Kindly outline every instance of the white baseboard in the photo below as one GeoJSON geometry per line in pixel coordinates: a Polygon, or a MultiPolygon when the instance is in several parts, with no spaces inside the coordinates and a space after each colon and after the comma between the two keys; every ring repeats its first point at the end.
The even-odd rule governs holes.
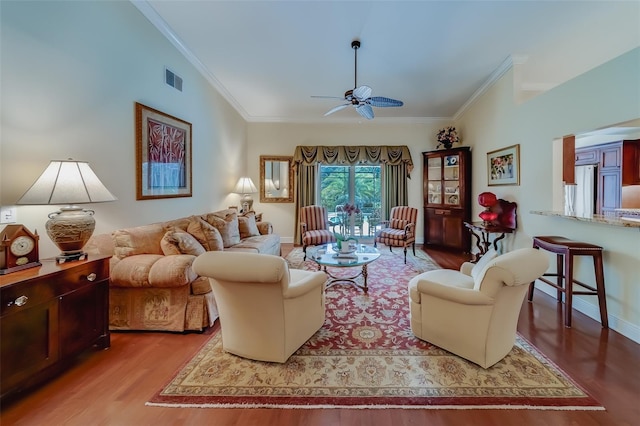
{"type": "MultiPolygon", "coordinates": [[[[616,316],[608,312],[609,328],[621,334],[637,343],[640,343],[640,327],[616,316]]],[[[600,313],[598,305],[589,303],[579,297],[574,296],[573,303],[572,302],[573,308],[600,323],[600,313]]],[[[536,286],[537,289],[549,295],[554,298],[556,298],[557,293],[555,289],[546,285],[544,286],[536,286]]]]}

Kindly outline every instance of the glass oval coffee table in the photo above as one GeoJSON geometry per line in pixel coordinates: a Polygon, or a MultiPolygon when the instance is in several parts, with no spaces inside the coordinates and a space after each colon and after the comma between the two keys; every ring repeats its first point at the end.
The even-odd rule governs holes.
{"type": "Polygon", "coordinates": [[[380,253],[375,247],[362,244],[355,245],[349,253],[342,253],[337,251],[333,244],[327,244],[322,246],[318,246],[308,249],[310,259],[317,263],[320,269],[322,269],[330,278],[326,286],[327,287],[339,282],[350,283],[361,289],[366,293],[368,292],[367,277],[367,265],[380,258],[380,253]],[[354,267],[361,267],[361,271],[354,276],[348,277],[335,276],[328,271],[327,267],[343,268],[354,267]],[[362,275],[363,286],[355,280],[362,275]]]}

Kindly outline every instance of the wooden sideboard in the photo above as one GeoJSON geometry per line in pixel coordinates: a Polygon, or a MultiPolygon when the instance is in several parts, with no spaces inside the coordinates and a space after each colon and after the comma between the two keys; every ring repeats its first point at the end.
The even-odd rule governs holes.
{"type": "Polygon", "coordinates": [[[42,266],[17,272],[0,277],[0,379],[1,396],[3,400],[50,378],[61,371],[75,355],[93,346],[103,349],[110,347],[110,335],[108,325],[109,256],[89,256],[87,260],[57,264],[54,259],[41,260],[42,266]]]}

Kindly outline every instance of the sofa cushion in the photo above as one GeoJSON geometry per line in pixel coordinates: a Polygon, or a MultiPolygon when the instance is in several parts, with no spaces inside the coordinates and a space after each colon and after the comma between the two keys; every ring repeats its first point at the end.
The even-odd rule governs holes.
{"type": "Polygon", "coordinates": [[[223,250],[224,244],[220,233],[217,228],[207,222],[198,216],[192,216],[187,229],[187,232],[196,238],[205,249],[207,251],[218,251],[223,250]]]}
{"type": "Polygon", "coordinates": [[[110,285],[116,287],[151,287],[149,280],[149,272],[154,263],[165,256],[161,254],[141,254],[133,256],[129,256],[115,263],[111,262],[110,285]]]}
{"type": "Polygon", "coordinates": [[[280,237],[276,234],[269,234],[265,235],[254,236],[243,239],[239,244],[224,250],[231,251],[240,251],[267,254],[279,256],[280,254],[280,237]]]}
{"type": "Polygon", "coordinates": [[[212,291],[210,283],[209,278],[205,277],[199,277],[191,283],[191,294],[196,295],[206,294],[212,291]]]}
{"type": "Polygon", "coordinates": [[[163,253],[159,243],[166,231],[161,223],[155,223],[153,224],[145,225],[129,228],[117,230],[112,233],[112,237],[114,242],[114,254],[121,259],[130,256],[141,254],[155,254],[162,255],[163,253]]]}
{"type": "Polygon", "coordinates": [[[252,211],[238,216],[239,228],[240,238],[242,239],[247,238],[253,236],[257,236],[261,234],[257,226],[255,216],[255,212],[252,211]]]}
{"type": "Polygon", "coordinates": [[[196,256],[200,255],[206,251],[202,244],[193,236],[187,232],[176,228],[170,228],[165,234],[161,242],[161,247],[165,255],[169,255],[186,254],[196,256]]]}
{"type": "Polygon", "coordinates": [[[175,287],[189,284],[199,276],[193,270],[191,266],[197,256],[182,254],[181,255],[165,256],[157,261],[151,268],[149,272],[149,282],[152,287],[175,287]]]}
{"type": "Polygon", "coordinates": [[[110,286],[117,287],[139,287],[143,288],[156,287],[178,287],[186,285],[195,280],[197,276],[192,270],[191,265],[196,257],[192,255],[146,255],[129,256],[112,266],[110,278],[110,286]]]}
{"type": "Polygon", "coordinates": [[[181,218],[167,221],[162,224],[166,231],[172,228],[177,228],[186,231],[191,220],[191,218],[189,217],[185,217],[181,218]]]}
{"type": "Polygon", "coordinates": [[[217,228],[222,237],[224,249],[230,247],[236,244],[240,243],[240,237],[237,213],[235,209],[228,209],[217,212],[206,214],[203,218],[210,224],[217,228]]]}

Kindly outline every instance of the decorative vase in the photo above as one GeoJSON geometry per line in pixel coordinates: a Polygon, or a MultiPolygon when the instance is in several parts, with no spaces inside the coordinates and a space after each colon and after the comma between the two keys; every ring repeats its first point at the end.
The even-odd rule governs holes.
{"type": "Polygon", "coordinates": [[[482,211],[478,216],[482,219],[485,226],[490,224],[497,219],[498,215],[498,213],[491,211],[488,207],[486,210],[482,211]]]}
{"type": "Polygon", "coordinates": [[[486,226],[490,224],[497,219],[498,213],[492,210],[492,207],[496,205],[498,202],[497,196],[493,193],[489,192],[484,192],[478,195],[478,203],[486,209],[480,213],[479,212],[479,217],[483,220],[483,224],[486,226]]]}
{"type": "Polygon", "coordinates": [[[94,210],[83,209],[78,206],[68,206],[60,208],[60,210],[49,214],[49,219],[45,225],[46,230],[50,238],[58,247],[62,252],[60,257],[69,256],[74,256],[83,254],[82,249],[93,233],[95,228],[95,219],[93,218],[94,210]]]}

